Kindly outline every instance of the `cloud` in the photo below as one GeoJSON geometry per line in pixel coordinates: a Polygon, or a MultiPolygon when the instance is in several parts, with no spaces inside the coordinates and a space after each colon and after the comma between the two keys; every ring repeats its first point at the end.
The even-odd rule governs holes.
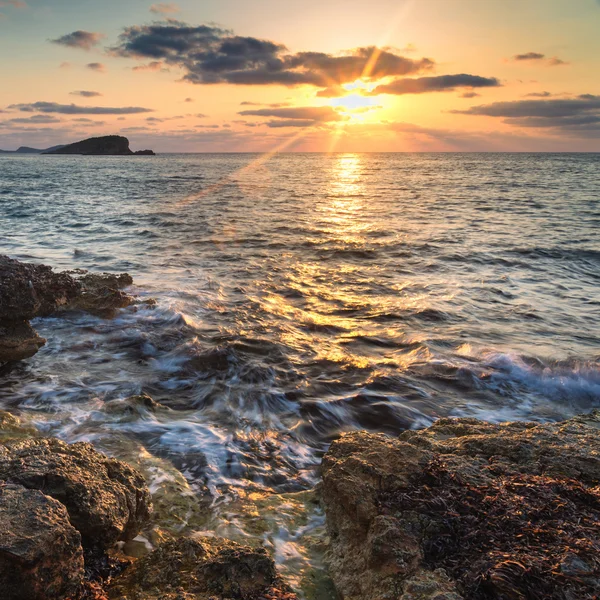
{"type": "Polygon", "coordinates": [[[475,75],[465,74],[455,74],[429,77],[397,79],[387,84],[377,86],[369,95],[390,94],[396,95],[411,94],[417,94],[431,92],[453,91],[457,88],[473,88],[496,87],[502,85],[497,78],[488,78],[475,75]]]}
{"type": "Polygon", "coordinates": [[[480,95],[480,94],[470,91],[472,92],[465,92],[459,97],[464,98],[470,98],[479,97],[480,95]]]}
{"type": "Polygon", "coordinates": [[[549,59],[548,64],[551,66],[559,66],[568,65],[569,63],[557,57],[553,57],[549,59]]]}
{"type": "Polygon", "coordinates": [[[569,63],[555,56],[553,57],[546,57],[546,55],[542,53],[536,52],[526,52],[528,53],[518,54],[513,56],[511,60],[518,62],[537,62],[544,61],[546,65],[551,66],[557,66],[568,65],[569,63]]]}
{"type": "Polygon", "coordinates": [[[52,102],[45,102],[42,101],[28,104],[12,104],[8,108],[19,110],[22,112],[34,112],[64,114],[77,115],[91,114],[116,115],[145,113],[152,112],[152,109],[140,107],[107,107],[79,106],[74,104],[64,105],[52,102]]]}
{"type": "Polygon", "coordinates": [[[451,113],[504,118],[507,124],[525,127],[548,128],[569,131],[580,131],[583,136],[597,136],[600,129],[600,95],[583,94],[574,98],[542,100],[526,100],[499,102],[471,107],[467,110],[455,110],[451,113]]]}
{"type": "Polygon", "coordinates": [[[325,106],[323,107],[300,107],[278,108],[269,108],[249,110],[245,110],[237,113],[242,116],[251,116],[272,117],[289,120],[309,120],[313,122],[326,122],[339,121],[345,118],[331,107],[325,106]]]}
{"type": "Polygon", "coordinates": [[[23,9],[28,7],[27,3],[22,0],[0,0],[0,7],[11,7],[16,8],[23,9]]]}
{"type": "Polygon", "coordinates": [[[77,96],[89,98],[102,96],[103,94],[100,93],[95,91],[79,90],[80,91],[76,91],[70,92],[70,95],[75,95],[77,96]]]}
{"type": "Polygon", "coordinates": [[[307,119],[294,119],[292,120],[287,120],[269,121],[265,123],[268,127],[273,128],[277,128],[296,127],[301,128],[310,127],[316,125],[319,121],[307,119]]]}
{"type": "Polygon", "coordinates": [[[191,103],[195,101],[193,98],[189,97],[187,98],[185,98],[184,102],[187,103],[191,103]]]}
{"type": "Polygon", "coordinates": [[[95,32],[90,32],[82,30],[78,30],[49,41],[53,43],[69,47],[83,49],[89,51],[95,46],[99,44],[101,40],[105,37],[103,34],[95,32]]]}
{"type": "Polygon", "coordinates": [[[518,54],[513,56],[513,60],[518,61],[544,60],[545,56],[544,54],[536,52],[526,52],[528,53],[518,54]]]}
{"type": "Polygon", "coordinates": [[[544,92],[534,92],[526,94],[525,97],[545,98],[550,97],[554,95],[547,91],[542,91],[544,92]]]}
{"type": "Polygon", "coordinates": [[[389,49],[380,49],[373,47],[357,48],[340,56],[319,52],[308,52],[290,53],[284,45],[272,41],[249,37],[237,36],[233,32],[210,25],[191,26],[185,23],[170,20],[153,24],[126,28],[119,38],[119,43],[110,50],[114,55],[139,59],[151,59],[179,67],[184,71],[184,79],[195,84],[209,84],[226,83],[242,85],[275,85],[294,86],[304,84],[321,87],[352,81],[362,77],[369,79],[415,74],[432,68],[434,63],[430,59],[424,58],[417,60],[404,57],[389,49]]]}
{"type": "Polygon", "coordinates": [[[94,71],[102,73],[106,71],[105,65],[101,63],[95,62],[91,63],[87,63],[86,68],[87,68],[94,71]]]}
{"type": "Polygon", "coordinates": [[[174,14],[179,12],[180,8],[177,4],[173,3],[158,3],[152,5],[149,10],[155,14],[159,14],[163,15],[168,14],[174,14]]]}
{"type": "Polygon", "coordinates": [[[131,69],[134,71],[162,71],[160,70],[168,71],[168,69],[164,69],[162,61],[151,61],[150,63],[136,66],[131,69]]]}
{"type": "Polygon", "coordinates": [[[59,118],[48,115],[36,115],[29,117],[15,118],[8,120],[12,123],[27,124],[39,124],[56,123],[61,121],[59,118]]]}

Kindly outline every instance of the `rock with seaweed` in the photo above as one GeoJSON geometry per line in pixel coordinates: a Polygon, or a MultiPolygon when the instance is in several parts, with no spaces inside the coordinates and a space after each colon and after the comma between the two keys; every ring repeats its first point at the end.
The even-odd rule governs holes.
{"type": "Polygon", "coordinates": [[[359,432],[346,434],[333,444],[324,458],[322,495],[331,539],[330,571],[341,597],[347,600],[381,600],[395,597],[404,600],[518,600],[579,600],[600,595],[600,561],[597,550],[600,545],[600,411],[558,423],[507,423],[496,425],[472,419],[441,419],[424,431],[407,431],[397,437],[359,432]]]}
{"type": "Polygon", "coordinates": [[[110,600],[175,600],[181,598],[188,600],[208,600],[227,599],[254,600],[260,598],[271,600],[296,600],[296,596],[284,585],[277,574],[274,563],[265,550],[248,547],[221,538],[209,537],[182,538],[164,543],[151,553],[137,561],[110,585],[109,594],[110,600]]]}

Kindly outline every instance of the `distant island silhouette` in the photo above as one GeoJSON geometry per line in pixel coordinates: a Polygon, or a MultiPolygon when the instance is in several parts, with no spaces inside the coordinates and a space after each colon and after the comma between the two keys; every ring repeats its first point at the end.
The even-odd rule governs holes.
{"type": "Polygon", "coordinates": [[[156,155],[152,150],[143,150],[134,152],[130,149],[128,138],[116,135],[91,138],[64,146],[43,151],[42,154],[65,154],[88,155],[117,155],[121,156],[132,155],[156,155]]]}
{"type": "Polygon", "coordinates": [[[45,149],[38,149],[24,146],[20,147],[15,151],[8,151],[0,150],[0,153],[37,154],[61,154],[84,155],[114,155],[118,156],[141,155],[155,155],[154,151],[147,149],[134,152],[130,149],[128,138],[116,135],[98,137],[90,138],[66,145],[58,145],[45,149]]]}

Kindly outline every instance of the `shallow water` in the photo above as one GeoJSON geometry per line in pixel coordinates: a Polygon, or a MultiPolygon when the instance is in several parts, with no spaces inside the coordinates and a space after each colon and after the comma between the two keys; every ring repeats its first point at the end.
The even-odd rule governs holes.
{"type": "Polygon", "coordinates": [[[130,272],[135,279],[134,293],[157,299],[158,305],[129,307],[110,320],[75,313],[39,320],[34,325],[49,342],[30,362],[2,371],[0,403],[43,431],[70,440],[88,440],[107,452],[141,465],[166,507],[165,528],[217,533],[269,545],[286,573],[310,595],[326,598],[317,573],[321,565],[322,514],[305,492],[316,484],[318,462],[333,437],[355,427],[391,433],[426,425],[439,416],[475,416],[489,420],[562,418],[600,406],[600,154],[357,154],[260,156],[244,154],[138,157],[0,156],[0,251],[18,259],[43,262],[57,267],[130,272]],[[154,413],[141,410],[133,416],[106,410],[106,402],[144,391],[165,407],[154,413]]]}

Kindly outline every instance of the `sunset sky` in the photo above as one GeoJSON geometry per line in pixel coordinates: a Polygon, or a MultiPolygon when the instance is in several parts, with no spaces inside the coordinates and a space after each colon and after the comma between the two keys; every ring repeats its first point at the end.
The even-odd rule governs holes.
{"type": "Polygon", "coordinates": [[[158,152],[257,151],[600,151],[600,0],[304,0],[300,4],[278,0],[184,0],[152,4],[145,0],[0,0],[0,148],[10,150],[22,145],[42,148],[98,135],[119,134],[129,137],[133,149],[152,148],[158,152]]]}

